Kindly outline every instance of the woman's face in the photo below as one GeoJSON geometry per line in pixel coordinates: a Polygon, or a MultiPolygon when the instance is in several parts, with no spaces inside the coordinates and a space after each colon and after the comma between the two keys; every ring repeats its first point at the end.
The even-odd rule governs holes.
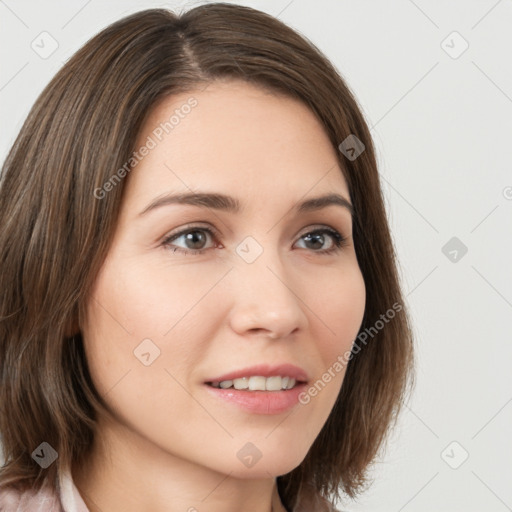
{"type": "Polygon", "coordinates": [[[111,248],[93,287],[82,329],[92,379],[117,418],[110,428],[129,436],[133,458],[156,452],[166,460],[178,459],[243,478],[266,478],[287,473],[300,464],[328,418],[346,372],[336,360],[352,347],[363,317],[366,291],[353,246],[351,212],[342,202],[306,202],[332,193],[351,201],[334,149],[316,118],[300,101],[274,95],[241,81],[213,83],[204,90],[165,98],[147,119],[136,144],[136,164],[127,179],[119,220],[111,248]],[[330,369],[331,379],[324,378],[307,404],[298,398],[330,369]],[[171,201],[171,195],[220,194],[231,199],[208,196],[192,201],[171,201]],[[275,390],[292,384],[291,376],[297,381],[293,389],[275,390]],[[230,382],[238,388],[250,385],[251,390],[229,388],[230,382]],[[338,234],[345,239],[338,248],[338,234]]]}

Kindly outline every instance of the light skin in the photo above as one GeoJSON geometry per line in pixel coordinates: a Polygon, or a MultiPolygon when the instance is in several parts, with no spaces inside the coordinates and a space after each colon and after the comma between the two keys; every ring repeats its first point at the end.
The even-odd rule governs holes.
{"type": "Polygon", "coordinates": [[[299,403],[283,413],[266,415],[249,412],[210,395],[205,388],[205,379],[259,363],[290,363],[305,369],[312,385],[353,343],[363,318],[366,291],[352,241],[352,218],[349,209],[334,203],[317,210],[297,212],[295,206],[308,199],[336,192],[350,203],[350,196],[333,146],[313,113],[302,103],[239,81],[212,82],[206,89],[167,97],[148,115],[135,147],[143,146],[154,129],[192,96],[199,102],[128,175],[114,240],[93,287],[82,331],[92,380],[112,411],[115,419],[100,418],[95,443],[86,465],[73,468],[73,478],[91,512],[237,512],[241,510],[285,512],[277,492],[276,477],[288,473],[301,463],[331,412],[344,377],[344,368],[306,406],[299,403]],[[222,193],[237,199],[242,207],[238,213],[186,204],[165,204],[140,213],[164,194],[194,192],[222,193]],[[149,366],[143,365],[133,352],[147,338],[159,348],[160,354],[149,366]],[[264,251],[250,264],[236,252],[237,246],[250,235],[264,251]],[[236,454],[250,441],[263,455],[251,468],[243,464],[236,454]],[[347,239],[338,249],[329,228],[347,239]],[[184,234],[169,242],[169,235],[198,232],[194,240],[184,234]],[[320,229],[320,235],[306,236],[320,229]]]}

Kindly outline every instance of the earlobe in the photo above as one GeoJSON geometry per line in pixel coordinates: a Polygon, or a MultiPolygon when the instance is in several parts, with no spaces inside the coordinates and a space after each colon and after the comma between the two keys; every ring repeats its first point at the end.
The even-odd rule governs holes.
{"type": "Polygon", "coordinates": [[[66,338],[72,338],[77,334],[80,332],[78,327],[78,323],[73,322],[73,324],[69,323],[66,329],[64,334],[66,338]]]}
{"type": "Polygon", "coordinates": [[[71,338],[75,336],[76,334],[80,332],[80,328],[78,319],[78,315],[75,310],[74,310],[70,317],[67,321],[65,327],[64,334],[66,338],[71,338]]]}

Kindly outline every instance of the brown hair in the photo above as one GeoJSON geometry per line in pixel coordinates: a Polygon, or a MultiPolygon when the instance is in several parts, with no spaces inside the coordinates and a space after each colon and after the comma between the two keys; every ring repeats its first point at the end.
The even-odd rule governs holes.
{"type": "Polygon", "coordinates": [[[33,106],[5,162],[0,179],[0,254],[2,269],[0,280],[0,428],[6,462],[0,473],[0,484],[24,487],[54,486],[58,472],[70,468],[72,461],[83,461],[93,440],[97,412],[108,412],[89,375],[79,328],[89,290],[108,251],[122,196],[124,179],[99,201],[95,193],[130,157],[144,119],[159,100],[174,93],[191,91],[219,79],[239,79],[303,101],[318,117],[335,149],[350,134],[356,135],[366,148],[356,160],[337,153],[354,208],[353,242],[366,286],[366,306],[360,332],[367,330],[395,303],[402,310],[350,359],[339,397],[323,429],[299,467],[277,478],[279,492],[285,506],[292,508],[303,488],[310,488],[318,495],[339,497],[339,488],[353,498],[367,485],[367,472],[400,409],[401,401],[412,382],[413,354],[411,330],[400,288],[394,250],[388,227],[372,140],[367,126],[354,97],[335,68],[312,43],[275,18],[251,8],[212,2],[179,15],[164,9],[149,9],[129,16],[104,29],[77,52],[54,77],[33,106]],[[56,449],[59,457],[49,468],[43,470],[30,455],[43,440],[56,449]]]}

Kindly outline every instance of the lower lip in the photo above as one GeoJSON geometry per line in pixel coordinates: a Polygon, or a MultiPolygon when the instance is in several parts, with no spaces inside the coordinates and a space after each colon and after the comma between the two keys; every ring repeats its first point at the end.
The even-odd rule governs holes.
{"type": "Polygon", "coordinates": [[[280,414],[290,409],[299,402],[299,395],[306,387],[306,383],[297,384],[293,389],[278,391],[257,391],[237,390],[233,388],[226,389],[216,388],[206,384],[205,385],[209,393],[216,397],[252,413],[267,415],[280,414]]]}

